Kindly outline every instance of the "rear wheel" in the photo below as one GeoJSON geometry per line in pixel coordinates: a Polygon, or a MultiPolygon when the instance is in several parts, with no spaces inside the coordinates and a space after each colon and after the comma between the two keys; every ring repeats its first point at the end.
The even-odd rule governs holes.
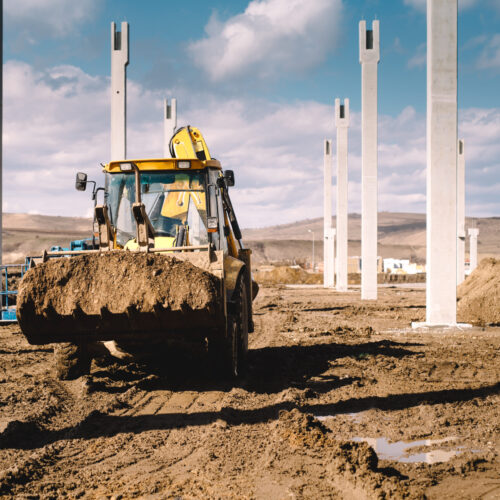
{"type": "Polygon", "coordinates": [[[92,357],[86,344],[63,343],[55,344],[54,351],[56,377],[60,380],[73,380],[90,373],[90,369],[92,357]]]}

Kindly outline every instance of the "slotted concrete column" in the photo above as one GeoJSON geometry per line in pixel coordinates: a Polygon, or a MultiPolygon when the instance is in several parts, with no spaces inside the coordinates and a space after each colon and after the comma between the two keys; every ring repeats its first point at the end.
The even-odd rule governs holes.
{"type": "Polygon", "coordinates": [[[170,105],[167,98],[164,101],[164,158],[169,158],[171,157],[169,148],[170,140],[174,134],[177,127],[177,112],[176,99],[172,98],[170,105]]]}
{"type": "Polygon", "coordinates": [[[459,140],[458,143],[457,179],[457,285],[459,285],[465,280],[465,242],[466,238],[465,225],[465,145],[464,140],[459,140]]]}
{"type": "Polygon", "coordinates": [[[332,140],[325,140],[324,143],[324,287],[329,288],[334,286],[334,251],[331,245],[332,208],[332,140]]]}
{"type": "Polygon", "coordinates": [[[349,116],[349,99],[345,99],[343,104],[340,103],[340,99],[335,99],[335,121],[337,129],[337,181],[336,204],[336,257],[335,261],[336,265],[336,289],[340,292],[345,292],[348,288],[348,138],[349,116]]]}
{"type": "Polygon", "coordinates": [[[471,273],[477,267],[478,263],[478,252],[477,248],[479,229],[477,228],[469,228],[468,231],[470,239],[469,241],[470,247],[469,251],[470,269],[471,273]]]}
{"type": "Polygon", "coordinates": [[[427,272],[426,295],[426,322],[428,326],[451,325],[456,324],[456,305],[457,227],[457,0],[427,0],[427,272]]]}
{"type": "Polygon", "coordinates": [[[377,300],[377,253],[378,207],[377,179],[378,161],[378,132],[377,128],[378,116],[377,94],[378,90],[378,63],[380,59],[379,38],[379,21],[373,21],[371,30],[366,30],[366,21],[360,21],[359,26],[359,43],[360,61],[362,68],[362,224],[361,247],[362,260],[361,281],[361,299],[366,300],[377,300]]]}
{"type": "Polygon", "coordinates": [[[113,21],[111,24],[111,161],[126,159],[126,67],[129,62],[129,47],[128,22],[121,22],[121,32],[116,30],[116,25],[113,21]]]}

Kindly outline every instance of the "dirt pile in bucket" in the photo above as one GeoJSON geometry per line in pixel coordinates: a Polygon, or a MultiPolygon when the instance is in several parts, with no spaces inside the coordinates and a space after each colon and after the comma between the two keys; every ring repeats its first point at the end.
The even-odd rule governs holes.
{"type": "Polygon", "coordinates": [[[500,261],[492,258],[482,259],[479,265],[466,279],[458,288],[458,304],[457,315],[459,321],[479,325],[500,324],[500,261]]]}
{"type": "Polygon", "coordinates": [[[323,275],[318,273],[309,273],[299,267],[278,266],[270,270],[257,271],[252,274],[257,283],[268,285],[273,284],[319,284],[323,283],[323,275]]]}
{"type": "Polygon", "coordinates": [[[31,269],[25,276],[19,290],[17,313],[21,329],[31,343],[45,343],[59,340],[72,341],[68,336],[85,337],[91,336],[96,340],[112,339],[129,334],[156,332],[177,329],[190,329],[213,324],[219,321],[221,312],[220,281],[217,277],[187,262],[165,255],[124,252],[107,252],[102,254],[82,255],[72,258],[62,258],[50,260],[31,269]]]}

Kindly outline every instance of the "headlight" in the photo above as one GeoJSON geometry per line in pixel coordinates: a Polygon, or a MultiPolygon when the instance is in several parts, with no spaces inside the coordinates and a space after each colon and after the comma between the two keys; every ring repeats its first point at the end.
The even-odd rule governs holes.
{"type": "Polygon", "coordinates": [[[182,161],[178,161],[178,163],[177,164],[179,169],[188,169],[192,166],[191,165],[190,161],[185,161],[186,160],[182,161]]]}
{"type": "Polygon", "coordinates": [[[120,167],[121,171],[125,172],[132,171],[133,169],[132,163],[120,163],[120,167]]]}

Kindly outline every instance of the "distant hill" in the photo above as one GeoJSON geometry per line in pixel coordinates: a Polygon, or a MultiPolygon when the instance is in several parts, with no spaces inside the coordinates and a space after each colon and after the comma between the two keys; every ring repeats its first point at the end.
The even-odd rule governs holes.
{"type": "MultiPolygon", "coordinates": [[[[292,223],[261,228],[243,229],[243,236],[248,246],[253,249],[257,261],[302,260],[306,259],[310,261],[312,252],[312,235],[309,230],[314,233],[315,241],[315,260],[318,262],[323,260],[322,240],[323,236],[323,218],[316,218],[299,221],[292,223]]],[[[407,258],[420,263],[425,263],[426,249],[426,214],[406,213],[380,212],[378,218],[378,253],[383,258],[407,258]]],[[[478,249],[480,257],[491,256],[500,256],[500,216],[489,218],[466,218],[466,227],[478,227],[480,231],[478,242],[478,249]]],[[[350,214],[348,220],[349,255],[358,257],[361,253],[361,216],[357,214],[350,214]]],[[[334,216],[331,224],[336,227],[336,221],[334,216]]],[[[465,247],[468,256],[468,240],[465,247]]]]}
{"type": "MultiPolygon", "coordinates": [[[[90,237],[92,228],[92,221],[88,218],[63,217],[38,215],[3,213],[3,262],[8,263],[23,260],[27,254],[38,254],[54,245],[67,246],[70,240],[90,237]]],[[[262,228],[243,229],[244,243],[253,250],[254,262],[268,262],[302,260],[310,260],[312,252],[312,235],[308,230],[314,231],[315,241],[315,259],[317,263],[323,260],[322,236],[323,232],[323,218],[316,218],[262,228]]],[[[408,258],[421,263],[425,262],[426,226],[424,214],[381,212],[379,216],[379,254],[383,257],[408,258]]],[[[500,256],[500,217],[487,218],[467,219],[467,227],[479,227],[479,256],[500,256]]],[[[349,214],[349,255],[360,255],[361,216],[357,214],[349,214]]],[[[335,216],[331,221],[335,228],[335,216]]]]}

